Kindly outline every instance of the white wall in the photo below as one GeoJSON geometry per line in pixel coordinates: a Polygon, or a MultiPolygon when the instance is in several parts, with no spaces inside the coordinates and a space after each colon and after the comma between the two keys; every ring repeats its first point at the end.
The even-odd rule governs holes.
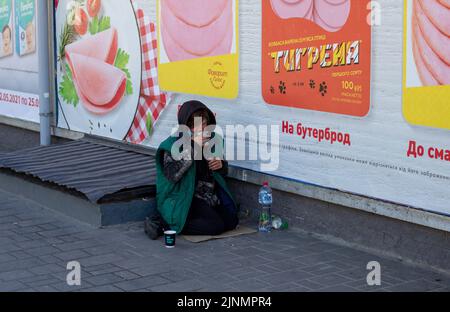
{"type": "MultiPolygon", "coordinates": [[[[189,99],[197,98],[204,101],[217,113],[219,124],[236,123],[245,125],[251,123],[280,125],[282,120],[287,120],[318,128],[330,128],[351,134],[352,146],[333,145],[281,135],[281,142],[318,151],[326,151],[338,155],[372,161],[450,176],[450,163],[425,157],[417,159],[407,157],[408,144],[411,139],[427,147],[438,147],[450,150],[450,131],[412,126],[406,123],[402,115],[402,71],[403,1],[380,0],[382,11],[382,25],[373,27],[373,40],[372,108],[368,116],[362,119],[318,112],[272,106],[264,103],[261,93],[261,0],[240,0],[241,67],[240,74],[240,97],[233,101],[203,98],[187,95],[177,96],[158,121],[154,135],[146,144],[157,146],[170,132],[176,121],[177,104],[189,99]]],[[[378,168],[335,159],[281,151],[281,162],[279,170],[273,174],[318,185],[347,191],[442,213],[450,214],[450,203],[449,180],[434,178],[387,169],[378,168]]],[[[156,0],[137,0],[156,23],[156,0]]],[[[257,164],[241,163],[237,165],[259,170],[257,164]]]]}

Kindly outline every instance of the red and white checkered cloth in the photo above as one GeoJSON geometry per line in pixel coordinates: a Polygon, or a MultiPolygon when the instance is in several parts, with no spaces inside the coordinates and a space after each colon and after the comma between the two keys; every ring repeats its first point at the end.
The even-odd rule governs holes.
{"type": "Polygon", "coordinates": [[[157,59],[157,37],[155,24],[150,21],[148,17],[144,14],[143,10],[138,8],[133,0],[132,3],[135,10],[138,23],[141,40],[142,60],[142,79],[138,109],[130,130],[126,137],[126,141],[136,144],[142,143],[146,138],[150,136],[149,130],[151,131],[165,107],[170,100],[170,94],[161,91],[158,82],[157,59]],[[152,129],[147,129],[149,124],[152,129]],[[151,118],[150,122],[147,118],[151,118]]]}

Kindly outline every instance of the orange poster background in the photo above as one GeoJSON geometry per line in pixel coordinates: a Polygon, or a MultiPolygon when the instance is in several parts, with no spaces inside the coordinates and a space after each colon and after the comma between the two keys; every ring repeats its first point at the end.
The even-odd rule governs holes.
{"type": "Polygon", "coordinates": [[[368,22],[370,0],[351,0],[351,9],[349,18],[341,30],[333,33],[325,30],[311,21],[300,18],[281,19],[273,12],[270,0],[262,0],[262,91],[264,100],[269,104],[362,117],[366,116],[370,110],[371,86],[371,27],[368,22]],[[319,47],[323,45],[353,41],[360,40],[359,64],[340,66],[333,66],[326,68],[320,67],[320,61],[311,69],[307,68],[306,56],[302,57],[302,70],[289,72],[285,69],[282,61],[280,61],[280,72],[276,73],[273,59],[271,53],[279,51],[301,48],[319,47]],[[297,43],[279,45],[270,47],[269,43],[291,40],[296,39],[297,43]],[[338,73],[347,73],[346,76],[332,77],[338,73]]]}

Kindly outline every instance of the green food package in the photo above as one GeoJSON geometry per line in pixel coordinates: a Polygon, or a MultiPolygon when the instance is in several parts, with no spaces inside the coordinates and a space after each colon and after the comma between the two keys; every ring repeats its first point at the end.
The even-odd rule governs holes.
{"type": "Polygon", "coordinates": [[[16,50],[17,54],[21,56],[32,53],[36,52],[36,0],[15,0],[14,3],[15,18],[16,32],[16,50]]]}
{"type": "Polygon", "coordinates": [[[1,30],[0,39],[0,58],[8,56],[13,54],[13,13],[12,0],[0,0],[0,32],[1,30]]]}

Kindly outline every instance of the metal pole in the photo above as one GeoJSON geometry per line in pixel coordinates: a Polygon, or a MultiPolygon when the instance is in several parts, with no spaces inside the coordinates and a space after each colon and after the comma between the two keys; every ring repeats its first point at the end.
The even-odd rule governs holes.
{"type": "Polygon", "coordinates": [[[51,144],[51,122],[52,110],[50,104],[50,92],[49,88],[50,84],[49,79],[50,75],[49,74],[49,36],[48,31],[49,27],[48,18],[48,1],[37,1],[38,12],[37,10],[38,40],[39,78],[39,98],[40,106],[39,104],[40,126],[40,145],[47,146],[51,144]]]}

